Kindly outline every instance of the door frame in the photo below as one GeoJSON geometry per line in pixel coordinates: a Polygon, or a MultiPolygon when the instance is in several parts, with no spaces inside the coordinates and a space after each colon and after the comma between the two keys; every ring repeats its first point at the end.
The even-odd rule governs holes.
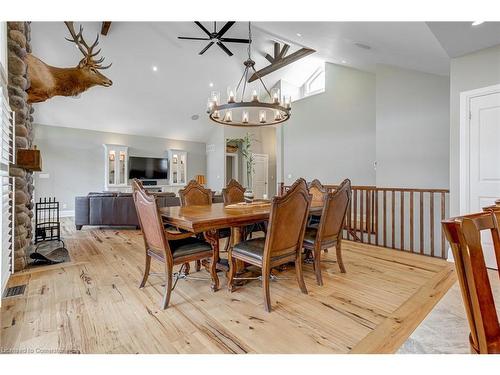
{"type": "Polygon", "coordinates": [[[227,169],[227,157],[231,157],[233,159],[233,163],[232,170],[233,178],[239,182],[239,158],[237,153],[227,153],[226,151],[224,161],[224,181],[226,186],[227,184],[227,177],[226,173],[227,169]]]}
{"type": "Polygon", "coordinates": [[[470,213],[470,188],[469,184],[470,166],[470,112],[470,101],[474,98],[491,94],[500,93],[500,84],[498,84],[477,89],[460,92],[460,138],[459,147],[460,161],[459,174],[460,180],[459,207],[460,215],[470,213]]]}
{"type": "MultiPolygon", "coordinates": [[[[253,155],[254,161],[256,156],[261,156],[265,158],[266,162],[266,170],[265,177],[266,175],[265,182],[266,180],[265,187],[265,193],[264,193],[269,199],[269,156],[268,154],[256,153],[252,153],[253,155]]],[[[254,180],[255,173],[253,173],[252,176],[252,185],[255,183],[255,178],[254,180]]],[[[254,186],[252,186],[252,190],[254,190],[253,187],[254,186]]]]}

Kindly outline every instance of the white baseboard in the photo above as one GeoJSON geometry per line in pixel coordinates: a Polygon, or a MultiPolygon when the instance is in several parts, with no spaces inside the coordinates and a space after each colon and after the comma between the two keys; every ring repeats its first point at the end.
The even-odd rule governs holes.
{"type": "Polygon", "coordinates": [[[60,210],[59,212],[59,216],[62,217],[74,217],[75,215],[75,211],[73,210],[60,210]]]}

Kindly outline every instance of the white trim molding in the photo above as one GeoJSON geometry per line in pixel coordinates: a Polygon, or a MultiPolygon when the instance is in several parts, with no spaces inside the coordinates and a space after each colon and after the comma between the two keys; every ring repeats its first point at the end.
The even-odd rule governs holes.
{"type": "Polygon", "coordinates": [[[469,156],[470,120],[470,100],[473,98],[492,94],[496,93],[500,93],[500,84],[498,84],[477,89],[466,91],[460,93],[460,134],[459,151],[460,159],[459,178],[460,182],[459,189],[459,209],[460,215],[468,214],[470,210],[469,193],[469,177],[470,169],[469,162],[470,154],[469,156]]]}
{"type": "Polygon", "coordinates": [[[74,217],[75,215],[75,211],[73,210],[60,210],[59,212],[59,216],[60,218],[67,217],[74,217]]]}

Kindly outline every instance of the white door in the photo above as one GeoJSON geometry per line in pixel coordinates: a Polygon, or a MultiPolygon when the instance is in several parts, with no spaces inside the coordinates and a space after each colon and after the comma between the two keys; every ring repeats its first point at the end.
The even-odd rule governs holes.
{"type": "MultiPolygon", "coordinates": [[[[470,98],[469,107],[470,111],[469,116],[469,204],[470,212],[481,212],[482,208],[494,204],[495,200],[500,198],[500,92],[470,98]]],[[[494,254],[492,241],[490,233],[485,232],[483,236],[483,244],[485,252],[485,259],[487,267],[497,268],[494,254]]]]}
{"type": "Polygon", "coordinates": [[[252,180],[252,189],[254,193],[254,198],[263,199],[264,195],[268,195],[268,154],[253,154],[254,159],[255,163],[253,179],[252,180]]]}

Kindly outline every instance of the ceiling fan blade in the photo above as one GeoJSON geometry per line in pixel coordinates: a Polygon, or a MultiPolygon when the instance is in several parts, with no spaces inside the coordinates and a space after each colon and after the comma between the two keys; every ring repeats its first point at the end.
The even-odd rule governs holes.
{"type": "Polygon", "coordinates": [[[190,37],[185,37],[179,36],[178,39],[187,40],[211,40],[211,38],[206,38],[190,37]]]}
{"type": "Polygon", "coordinates": [[[230,28],[234,25],[235,21],[229,21],[221,28],[217,34],[216,38],[221,38],[229,29],[230,28]]]}
{"type": "Polygon", "coordinates": [[[248,39],[230,38],[220,38],[219,40],[222,42],[240,43],[244,43],[248,44],[249,42],[249,40],[248,39]]]}
{"type": "Polygon", "coordinates": [[[211,33],[198,21],[195,21],[195,24],[201,28],[209,37],[211,37],[211,33]]]}
{"type": "Polygon", "coordinates": [[[215,42],[210,42],[204,49],[199,52],[199,55],[201,55],[205,53],[214,43],[215,42]]]}
{"type": "Polygon", "coordinates": [[[233,53],[224,45],[219,41],[218,40],[217,44],[220,48],[230,56],[233,56],[233,53]]]}

